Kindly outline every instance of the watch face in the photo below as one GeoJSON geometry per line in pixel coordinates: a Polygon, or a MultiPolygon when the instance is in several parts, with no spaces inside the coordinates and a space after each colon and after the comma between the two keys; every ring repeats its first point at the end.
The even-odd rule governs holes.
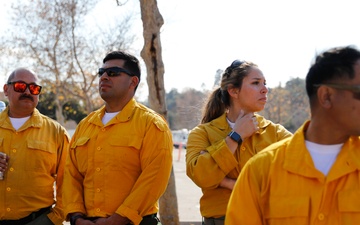
{"type": "Polygon", "coordinates": [[[232,131],[232,133],[231,131],[229,135],[230,137],[230,138],[239,143],[240,142],[242,141],[241,136],[239,134],[234,131],[232,131]]]}

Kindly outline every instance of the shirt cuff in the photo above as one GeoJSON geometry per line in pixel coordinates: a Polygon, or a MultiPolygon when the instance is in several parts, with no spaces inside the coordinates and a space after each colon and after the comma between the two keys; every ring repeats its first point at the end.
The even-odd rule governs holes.
{"type": "Polygon", "coordinates": [[[142,219],[142,218],[138,213],[138,212],[125,206],[121,205],[116,212],[118,214],[127,218],[132,221],[133,224],[135,225],[139,225],[142,219]]]}
{"type": "Polygon", "coordinates": [[[62,225],[64,220],[64,219],[57,216],[54,212],[49,212],[51,213],[47,214],[47,217],[51,220],[54,225],[62,225]]]}
{"type": "Polygon", "coordinates": [[[227,174],[235,168],[238,164],[238,163],[232,152],[229,149],[225,141],[225,138],[218,143],[212,146],[207,149],[210,154],[217,164],[225,174],[227,174]]]}

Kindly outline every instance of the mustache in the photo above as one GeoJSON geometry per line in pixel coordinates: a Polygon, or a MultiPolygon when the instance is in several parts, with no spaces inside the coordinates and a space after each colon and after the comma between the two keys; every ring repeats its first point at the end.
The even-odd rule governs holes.
{"type": "Polygon", "coordinates": [[[34,98],[30,95],[24,94],[20,96],[19,99],[20,100],[29,99],[34,102],[34,98]]]}

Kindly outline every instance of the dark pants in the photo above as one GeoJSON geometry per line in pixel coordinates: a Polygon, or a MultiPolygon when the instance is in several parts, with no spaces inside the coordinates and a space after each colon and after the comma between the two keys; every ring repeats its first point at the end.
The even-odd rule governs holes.
{"type": "Polygon", "coordinates": [[[39,211],[31,213],[30,215],[21,219],[17,220],[0,220],[0,225],[53,225],[53,224],[49,218],[47,216],[51,209],[51,207],[47,207],[45,208],[39,210],[39,211]]]}
{"type": "Polygon", "coordinates": [[[204,218],[203,224],[206,225],[224,225],[225,216],[217,218],[204,218]]]}

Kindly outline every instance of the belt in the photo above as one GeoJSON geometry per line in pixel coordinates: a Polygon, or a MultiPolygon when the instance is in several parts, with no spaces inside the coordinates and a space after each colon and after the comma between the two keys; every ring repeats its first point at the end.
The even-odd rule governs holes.
{"type": "Polygon", "coordinates": [[[156,218],[157,216],[156,212],[155,214],[148,215],[143,217],[143,219],[156,218]]]}
{"type": "MultiPolygon", "coordinates": [[[[149,224],[147,222],[149,221],[147,220],[156,219],[154,220],[158,221],[157,214],[156,212],[155,214],[151,214],[143,217],[143,219],[140,224],[140,225],[145,224],[149,224]]],[[[94,221],[102,217],[87,217],[84,219],[94,221]]],[[[0,225],[2,225],[1,223],[0,225]]]]}
{"type": "Polygon", "coordinates": [[[39,217],[41,215],[51,210],[52,206],[48,206],[50,207],[43,208],[38,211],[30,213],[31,214],[23,218],[16,220],[0,220],[0,225],[23,225],[32,221],[39,217]]]}

